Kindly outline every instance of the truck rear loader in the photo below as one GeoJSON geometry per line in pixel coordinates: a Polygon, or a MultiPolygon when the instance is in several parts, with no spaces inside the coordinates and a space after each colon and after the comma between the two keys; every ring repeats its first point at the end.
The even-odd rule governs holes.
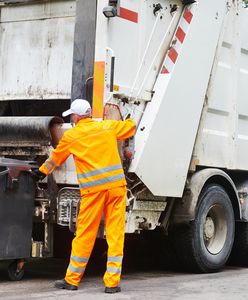
{"type": "MultiPolygon", "coordinates": [[[[43,1],[15,0],[0,1],[0,115],[1,197],[0,223],[5,222],[3,217],[6,201],[13,202],[12,211],[22,209],[16,201],[17,194],[21,203],[23,197],[34,212],[33,221],[26,225],[26,239],[30,244],[24,252],[13,251],[13,255],[3,245],[0,251],[1,259],[16,259],[20,271],[20,258],[53,256],[54,225],[68,226],[73,233],[80,202],[80,196],[72,157],[59,169],[35,187],[25,172],[28,166],[39,165],[47,158],[65,130],[71,127],[69,119],[56,118],[77,98],[85,98],[93,104],[93,118],[121,120],[131,116],[137,123],[137,130],[134,138],[119,143],[119,148],[128,184],[126,219],[126,233],[131,234],[159,230],[168,236],[176,256],[184,268],[197,272],[214,272],[220,270],[226,263],[230,256],[234,262],[248,267],[248,117],[248,12],[242,0],[210,0],[206,1],[170,0],[94,0],[43,1]],[[20,172],[13,175],[13,163],[20,172]],[[24,192],[22,181],[28,188],[24,192]]],[[[5,227],[5,245],[9,243],[11,227],[5,227]]],[[[102,225],[99,230],[99,237],[105,237],[102,225]]],[[[11,211],[9,206],[6,213],[11,211]]]]}

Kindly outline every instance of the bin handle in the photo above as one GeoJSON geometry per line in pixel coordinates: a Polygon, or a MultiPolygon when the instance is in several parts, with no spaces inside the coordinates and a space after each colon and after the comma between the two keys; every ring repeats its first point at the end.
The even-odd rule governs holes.
{"type": "Polygon", "coordinates": [[[10,172],[9,171],[8,169],[6,170],[5,170],[1,172],[0,171],[0,176],[2,176],[10,172]]]}

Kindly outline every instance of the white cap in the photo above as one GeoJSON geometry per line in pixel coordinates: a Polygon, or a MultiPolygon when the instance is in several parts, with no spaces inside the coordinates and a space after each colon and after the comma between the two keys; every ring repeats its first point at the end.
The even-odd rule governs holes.
{"type": "Polygon", "coordinates": [[[71,104],[70,109],[62,113],[63,118],[64,117],[67,116],[71,114],[76,114],[82,116],[91,116],[91,107],[88,101],[83,99],[75,99],[71,104]]]}

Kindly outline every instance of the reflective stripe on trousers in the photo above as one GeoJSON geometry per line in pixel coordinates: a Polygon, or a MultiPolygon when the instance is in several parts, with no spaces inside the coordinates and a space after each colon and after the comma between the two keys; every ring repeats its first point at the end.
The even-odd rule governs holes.
{"type": "Polygon", "coordinates": [[[108,253],[107,268],[104,277],[105,286],[110,287],[118,286],[120,281],[122,262],[124,241],[125,225],[126,195],[126,188],[124,187],[111,188],[113,189],[92,193],[90,193],[83,196],[80,207],[80,211],[77,220],[77,228],[76,235],[72,243],[72,251],[70,263],[66,273],[65,280],[69,283],[78,286],[85,269],[97,236],[98,229],[103,212],[106,231],[106,237],[108,245],[108,253]]]}
{"type": "Polygon", "coordinates": [[[76,279],[76,281],[83,276],[87,263],[89,259],[88,257],[77,256],[71,255],[70,259],[70,263],[67,270],[66,277],[68,277],[70,278],[70,282],[74,282],[76,279]]]}
{"type": "MultiPolygon", "coordinates": [[[[122,267],[122,262],[123,256],[108,256],[107,263],[107,267],[105,277],[106,275],[106,281],[109,281],[109,278],[112,278],[113,282],[114,281],[116,277],[116,281],[117,280],[121,273],[122,267]]],[[[112,283],[108,283],[108,287],[110,284],[112,283]]]]}

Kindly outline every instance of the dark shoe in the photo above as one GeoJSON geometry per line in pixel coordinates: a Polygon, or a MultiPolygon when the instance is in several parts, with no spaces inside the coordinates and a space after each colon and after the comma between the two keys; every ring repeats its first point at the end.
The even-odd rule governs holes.
{"type": "Polygon", "coordinates": [[[116,287],[105,287],[105,293],[116,293],[121,292],[121,288],[118,286],[116,287]]]}
{"type": "Polygon", "coordinates": [[[55,281],[54,287],[61,289],[73,290],[77,290],[79,288],[76,286],[72,285],[68,283],[63,279],[61,280],[59,280],[55,281]]]}

